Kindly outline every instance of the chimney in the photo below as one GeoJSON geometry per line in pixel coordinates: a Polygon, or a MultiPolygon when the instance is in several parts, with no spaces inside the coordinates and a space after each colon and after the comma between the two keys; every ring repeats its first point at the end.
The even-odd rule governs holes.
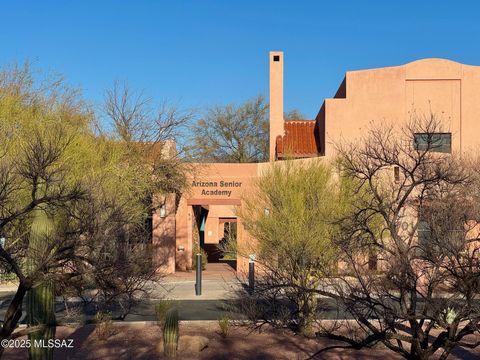
{"type": "Polygon", "coordinates": [[[276,137],[279,135],[284,136],[283,98],[283,52],[279,51],[271,51],[269,54],[269,116],[270,136],[269,157],[270,161],[275,161],[276,137]]]}

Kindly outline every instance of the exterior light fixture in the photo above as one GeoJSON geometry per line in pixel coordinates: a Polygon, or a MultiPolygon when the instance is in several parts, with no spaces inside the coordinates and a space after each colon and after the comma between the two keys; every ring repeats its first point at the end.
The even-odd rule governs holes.
{"type": "Polygon", "coordinates": [[[161,218],[165,218],[166,216],[166,205],[164,204],[162,204],[160,208],[160,216],[161,218]]]}
{"type": "Polygon", "coordinates": [[[270,214],[270,209],[266,208],[264,210],[264,215],[267,216],[270,214]]]}

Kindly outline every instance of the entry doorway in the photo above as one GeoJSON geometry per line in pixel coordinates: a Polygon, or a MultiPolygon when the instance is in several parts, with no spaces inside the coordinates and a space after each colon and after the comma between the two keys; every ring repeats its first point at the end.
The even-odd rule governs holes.
{"type": "Polygon", "coordinates": [[[205,242],[205,227],[209,211],[208,206],[195,205],[192,206],[194,218],[192,233],[193,233],[193,242],[192,246],[194,254],[200,250],[204,250],[205,242]]]}
{"type": "Polygon", "coordinates": [[[222,256],[219,261],[229,265],[236,270],[237,266],[237,225],[238,223],[237,218],[219,218],[219,226],[223,231],[223,236],[219,243],[219,248],[221,252],[222,256]]]}
{"type": "MultiPolygon", "coordinates": [[[[214,269],[226,268],[237,271],[236,245],[238,236],[237,221],[235,214],[235,207],[239,205],[239,200],[213,200],[207,201],[190,199],[187,204],[192,206],[192,230],[190,239],[192,246],[192,255],[201,251],[207,259],[206,271],[213,266],[214,269]]],[[[192,259],[193,264],[195,259],[192,259]]]]}
{"type": "Polygon", "coordinates": [[[227,264],[236,271],[236,255],[237,231],[237,218],[218,218],[218,243],[201,243],[201,248],[207,255],[208,264],[217,263],[227,264]]]}

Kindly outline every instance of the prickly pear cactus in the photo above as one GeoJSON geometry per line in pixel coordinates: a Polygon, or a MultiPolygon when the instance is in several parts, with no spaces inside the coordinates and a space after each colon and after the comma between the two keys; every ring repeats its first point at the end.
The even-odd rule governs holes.
{"type": "MultiPolygon", "coordinates": [[[[52,280],[47,280],[31,289],[27,295],[27,316],[28,324],[32,326],[42,324],[46,324],[46,329],[29,335],[31,346],[29,349],[29,358],[35,360],[48,360],[53,359],[53,348],[48,347],[48,341],[55,338],[55,315],[54,292],[54,284],[52,280]],[[40,344],[44,346],[34,346],[40,344]]],[[[44,207],[38,206],[33,213],[33,219],[30,233],[28,255],[28,265],[31,271],[36,268],[45,256],[45,251],[50,240],[54,224],[52,218],[44,207]]]]}
{"type": "Polygon", "coordinates": [[[168,358],[172,358],[176,357],[177,351],[179,326],[178,325],[178,310],[175,308],[171,308],[166,314],[165,322],[163,330],[164,350],[164,355],[168,358]]]}

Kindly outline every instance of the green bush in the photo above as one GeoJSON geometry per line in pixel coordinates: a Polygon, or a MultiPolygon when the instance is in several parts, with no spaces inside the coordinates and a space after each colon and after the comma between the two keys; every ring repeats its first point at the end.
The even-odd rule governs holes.
{"type": "Polygon", "coordinates": [[[100,311],[96,313],[95,318],[96,325],[95,330],[97,336],[99,340],[105,340],[113,334],[113,323],[112,316],[110,312],[104,312],[100,311]]]}
{"type": "Polygon", "coordinates": [[[224,338],[228,337],[229,333],[230,335],[231,327],[231,319],[228,315],[224,314],[218,321],[218,322],[220,329],[220,335],[224,338]]]}
{"type": "Polygon", "coordinates": [[[225,260],[236,260],[237,257],[235,253],[229,252],[228,253],[224,253],[222,259],[225,260]]]}

